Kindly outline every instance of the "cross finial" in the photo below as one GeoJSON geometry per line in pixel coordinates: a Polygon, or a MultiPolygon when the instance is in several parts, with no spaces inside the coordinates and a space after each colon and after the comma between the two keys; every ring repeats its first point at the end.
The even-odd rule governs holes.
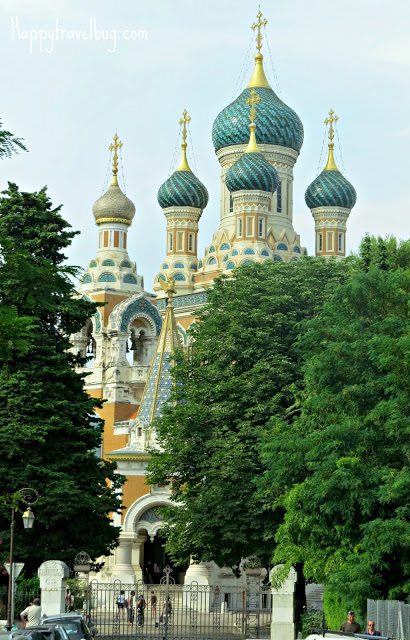
{"type": "Polygon", "coordinates": [[[258,21],[257,23],[253,23],[251,27],[253,31],[258,30],[256,38],[257,44],[257,48],[259,54],[262,46],[262,41],[263,37],[261,33],[261,27],[263,26],[265,27],[268,21],[265,18],[262,22],[261,20],[262,14],[260,10],[259,11],[257,15],[258,21]]]}
{"type": "Polygon", "coordinates": [[[257,95],[255,89],[251,89],[251,97],[246,100],[246,104],[251,107],[250,112],[250,122],[252,123],[256,120],[256,115],[255,104],[259,103],[261,99],[259,95],[257,95]]]}
{"type": "Polygon", "coordinates": [[[118,137],[117,132],[114,136],[114,143],[110,143],[109,150],[112,152],[114,149],[113,162],[112,170],[113,174],[113,177],[111,185],[114,186],[118,186],[117,178],[118,168],[118,157],[117,150],[121,148],[123,145],[122,141],[118,142],[118,137]]]}
{"type": "Polygon", "coordinates": [[[333,142],[334,134],[333,123],[336,123],[339,119],[337,115],[335,115],[333,110],[331,109],[329,112],[329,117],[325,119],[324,123],[327,125],[329,124],[329,140],[331,144],[333,142]]]}
{"type": "Polygon", "coordinates": [[[179,120],[179,124],[184,126],[183,127],[182,132],[182,136],[183,142],[186,142],[187,130],[187,129],[186,125],[191,121],[191,117],[188,114],[186,108],[183,112],[183,117],[179,120]]]}

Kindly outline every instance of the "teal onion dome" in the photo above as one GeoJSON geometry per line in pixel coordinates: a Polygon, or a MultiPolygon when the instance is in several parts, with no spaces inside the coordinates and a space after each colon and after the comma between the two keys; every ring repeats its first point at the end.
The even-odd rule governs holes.
{"type": "Polygon", "coordinates": [[[207,189],[193,173],[190,169],[186,170],[176,170],[159,188],[157,196],[158,202],[162,209],[175,206],[192,207],[203,210],[206,206],[209,199],[209,195],[207,189]]]}
{"type": "MultiPolygon", "coordinates": [[[[261,98],[258,108],[258,143],[276,145],[293,149],[299,152],[303,144],[304,134],[302,122],[296,113],[281,100],[270,87],[261,87],[256,85],[258,94],[261,98]]],[[[234,101],[219,113],[214,122],[212,132],[212,138],[215,151],[227,146],[247,143],[249,133],[249,107],[246,101],[250,98],[252,87],[246,87],[234,101]]]]}
{"type": "Polygon", "coordinates": [[[266,159],[261,153],[255,152],[248,152],[243,154],[239,160],[233,165],[229,169],[226,176],[226,185],[230,192],[234,192],[242,190],[257,190],[274,193],[279,185],[279,178],[276,170],[266,159]]]}
{"type": "Polygon", "coordinates": [[[357,196],[355,189],[349,181],[343,176],[339,170],[328,170],[324,169],[320,174],[307,188],[305,194],[305,202],[310,209],[327,206],[328,207],[339,207],[347,209],[352,209],[356,202],[357,196]]]}

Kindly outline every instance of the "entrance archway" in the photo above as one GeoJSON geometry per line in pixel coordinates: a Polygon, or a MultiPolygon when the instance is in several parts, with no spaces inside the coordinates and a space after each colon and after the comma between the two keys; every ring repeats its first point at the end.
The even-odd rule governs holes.
{"type": "Polygon", "coordinates": [[[178,566],[174,564],[165,550],[165,544],[166,540],[161,536],[155,535],[152,542],[148,538],[144,543],[144,568],[143,566],[144,577],[147,584],[159,584],[163,575],[163,571],[166,566],[170,566],[172,570],[171,575],[177,584],[184,584],[185,574],[190,562],[178,566]]]}

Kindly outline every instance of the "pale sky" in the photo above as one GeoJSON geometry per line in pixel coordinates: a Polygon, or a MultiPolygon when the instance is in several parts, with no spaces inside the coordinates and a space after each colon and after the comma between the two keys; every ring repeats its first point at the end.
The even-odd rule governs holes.
{"type": "MultiPolygon", "coordinates": [[[[190,166],[208,189],[211,197],[200,221],[198,258],[219,226],[220,168],[212,145],[211,130],[214,119],[247,85],[253,66],[253,56],[248,53],[259,4],[244,0],[209,0],[203,3],[184,0],[141,2],[133,0],[3,0],[0,7],[1,116],[5,128],[24,138],[29,151],[0,164],[0,186],[2,190],[10,179],[26,191],[37,190],[47,183],[54,205],[63,204],[62,214],[80,234],[69,251],[69,262],[84,267],[97,252],[97,232],[91,207],[107,185],[108,147],[116,130],[123,143],[122,158],[126,192],[136,205],[136,214],[129,235],[129,253],[150,292],[165,252],[165,219],[156,199],[157,189],[176,167],[175,156],[181,113],[186,108],[191,116],[189,150],[190,166]],[[95,30],[106,33],[108,39],[95,40],[95,30]],[[59,39],[43,32],[55,30],[58,20],[59,39]]],[[[406,0],[346,0],[338,4],[327,0],[291,0],[260,4],[268,23],[263,49],[266,74],[277,91],[272,61],[279,81],[281,98],[301,117],[306,138],[294,171],[294,227],[311,255],[314,251],[314,224],[303,198],[306,187],[316,177],[324,133],[324,120],[331,107],[339,117],[338,130],[345,170],[336,143],[336,159],[341,170],[355,187],[359,197],[348,221],[347,249],[355,251],[364,233],[410,237],[410,121],[410,3],[406,0]]]]}

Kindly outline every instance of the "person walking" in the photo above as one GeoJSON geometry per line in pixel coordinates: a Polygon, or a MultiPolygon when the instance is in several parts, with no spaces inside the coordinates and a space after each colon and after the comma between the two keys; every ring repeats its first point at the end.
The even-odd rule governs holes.
{"type": "Polygon", "coordinates": [[[375,630],[375,623],[373,620],[369,620],[367,624],[367,628],[366,635],[375,636],[381,636],[381,634],[380,632],[375,630]]]}
{"type": "Polygon", "coordinates": [[[360,633],[361,629],[360,624],[356,622],[355,621],[355,614],[353,610],[349,610],[347,616],[347,621],[346,621],[341,625],[340,630],[341,631],[351,633],[360,633]]]}
{"type": "Polygon", "coordinates": [[[127,618],[127,622],[129,626],[132,626],[134,622],[134,601],[135,591],[131,591],[129,597],[128,597],[127,618]]]}
{"type": "Polygon", "coordinates": [[[21,612],[20,617],[23,622],[25,628],[35,627],[39,625],[41,620],[41,611],[40,600],[39,598],[35,598],[32,603],[21,612]]]}

